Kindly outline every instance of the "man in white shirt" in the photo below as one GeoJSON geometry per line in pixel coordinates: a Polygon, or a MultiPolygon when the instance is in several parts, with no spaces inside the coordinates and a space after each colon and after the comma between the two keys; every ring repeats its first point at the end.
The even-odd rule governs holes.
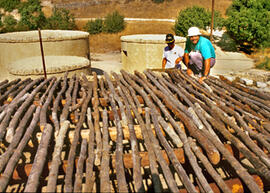
{"type": "Polygon", "coordinates": [[[173,35],[172,34],[168,34],[167,33],[165,41],[169,45],[165,47],[163,52],[162,69],[174,68],[181,69],[182,57],[183,59],[184,52],[183,48],[177,45],[175,45],[175,40],[173,35]]]}

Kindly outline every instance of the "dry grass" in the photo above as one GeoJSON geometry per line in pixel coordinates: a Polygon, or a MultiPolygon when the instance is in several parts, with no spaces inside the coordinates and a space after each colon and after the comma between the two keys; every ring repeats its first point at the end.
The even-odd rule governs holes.
{"type": "MultiPolygon", "coordinates": [[[[88,6],[78,6],[70,7],[69,10],[77,17],[88,17],[97,18],[106,16],[109,13],[111,13],[116,10],[121,14],[126,17],[141,18],[164,18],[175,19],[177,16],[180,10],[190,7],[195,5],[207,8],[211,10],[212,0],[188,0],[190,1],[182,0],[178,0],[166,1],[160,4],[154,3],[150,0],[136,1],[131,1],[128,3],[109,3],[105,5],[104,4],[88,6]]],[[[215,1],[215,10],[220,11],[223,16],[225,15],[225,12],[232,2],[232,0],[223,0],[219,1],[215,1]]],[[[78,2],[83,2],[80,0],[71,0],[67,3],[78,2]]],[[[83,1],[86,2],[88,1],[83,1]]]]}
{"type": "MultiPolygon", "coordinates": [[[[116,10],[125,17],[132,18],[153,18],[176,19],[178,15],[180,10],[190,7],[195,5],[211,9],[212,0],[191,0],[187,1],[183,0],[178,0],[166,1],[160,4],[153,3],[152,0],[145,0],[141,1],[137,0],[135,1],[131,1],[128,3],[113,3],[103,4],[92,6],[73,6],[67,8],[73,13],[76,18],[100,18],[104,17],[108,14],[116,10]]],[[[121,45],[120,37],[124,35],[137,34],[159,34],[174,33],[173,28],[174,24],[167,22],[128,22],[126,28],[123,32],[115,34],[106,34],[90,35],[90,46],[91,52],[102,53],[112,51],[120,51],[121,45]]],[[[220,1],[215,1],[215,9],[219,11],[224,15],[226,10],[232,2],[232,0],[224,0],[220,1]]],[[[73,2],[87,2],[87,0],[54,0],[53,3],[59,3],[59,2],[67,4],[67,5],[73,2]]],[[[76,23],[79,30],[83,30],[83,26],[86,24],[86,20],[77,20],[76,23]]]]}
{"type": "MultiPolygon", "coordinates": [[[[125,35],[138,34],[159,34],[174,33],[173,29],[174,23],[166,22],[136,22],[132,21],[127,23],[125,30],[119,33],[113,34],[107,34],[103,33],[95,35],[90,35],[90,52],[97,53],[102,53],[114,51],[120,51],[121,49],[121,44],[120,37],[125,35]]],[[[81,31],[86,22],[85,20],[83,21],[78,20],[76,24],[81,31]]]]}

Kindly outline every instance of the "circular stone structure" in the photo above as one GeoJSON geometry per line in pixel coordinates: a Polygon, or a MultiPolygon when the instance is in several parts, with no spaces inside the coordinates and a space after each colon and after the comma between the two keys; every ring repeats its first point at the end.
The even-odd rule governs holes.
{"type": "MultiPolygon", "coordinates": [[[[42,41],[45,58],[49,56],[74,56],[86,58],[87,60],[90,58],[89,43],[89,32],[66,30],[41,30],[42,41]]],[[[40,57],[41,61],[41,53],[39,35],[37,29],[36,31],[14,32],[10,33],[0,34],[0,68],[6,68],[10,65],[14,67],[13,63],[17,64],[16,61],[21,61],[20,64],[23,65],[22,60],[27,58],[28,59],[34,57],[40,57]]],[[[68,60],[61,58],[57,58],[62,60],[63,68],[65,68],[64,60],[66,64],[70,65],[68,60]]],[[[58,68],[62,68],[59,65],[58,68]]]]}
{"type": "MultiPolygon", "coordinates": [[[[167,46],[165,40],[166,34],[138,34],[136,35],[129,35],[121,37],[121,52],[123,68],[131,73],[135,70],[142,72],[146,69],[162,69],[162,59],[164,47],[167,46]]],[[[186,38],[178,36],[174,36],[175,38],[175,43],[184,49],[186,40],[186,38]]]]}
{"type": "MultiPolygon", "coordinates": [[[[45,59],[46,69],[46,73],[48,74],[52,74],[63,73],[67,71],[72,71],[76,70],[77,73],[79,69],[81,71],[79,72],[84,72],[88,70],[89,65],[89,61],[87,58],[75,56],[47,56],[45,59]]],[[[16,75],[24,76],[27,75],[42,75],[44,74],[42,61],[40,57],[28,57],[30,58],[25,58],[14,62],[9,64],[8,69],[9,73],[16,75]]]]}

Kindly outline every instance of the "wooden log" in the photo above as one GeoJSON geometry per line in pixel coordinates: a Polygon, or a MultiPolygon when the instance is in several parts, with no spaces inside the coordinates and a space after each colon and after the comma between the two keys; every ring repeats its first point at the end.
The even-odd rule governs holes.
{"type": "MultiPolygon", "coordinates": [[[[72,105],[69,109],[77,105],[76,104],[78,94],[79,84],[79,79],[77,75],[76,77],[74,87],[72,94],[72,98],[71,101],[72,101],[71,105],[72,105]]],[[[78,116],[79,118],[78,113],[78,111],[75,111],[74,113],[74,117],[72,121],[73,121],[74,124],[78,122],[78,116]]]]}
{"type": "Polygon", "coordinates": [[[0,82],[0,86],[1,86],[8,83],[9,81],[10,80],[6,79],[0,82]]]}
{"type": "Polygon", "coordinates": [[[248,126],[243,119],[238,113],[223,105],[220,105],[220,107],[224,112],[229,113],[234,116],[235,116],[236,120],[240,123],[240,126],[245,130],[243,131],[232,121],[225,116],[226,118],[226,120],[224,119],[238,134],[248,147],[259,157],[264,164],[270,168],[270,160],[267,156],[263,151],[262,149],[257,146],[258,145],[254,143],[251,138],[255,139],[259,142],[270,152],[270,144],[264,139],[264,135],[260,134],[258,134],[248,127],[248,126]],[[246,133],[247,131],[248,133],[248,134],[246,133]],[[250,138],[249,136],[250,134],[250,138]]]}
{"type": "MultiPolygon", "coordinates": [[[[244,193],[248,191],[245,187],[241,180],[242,179],[237,178],[233,178],[231,179],[225,180],[226,185],[228,186],[232,193],[244,193]]],[[[210,183],[211,188],[212,188],[215,193],[219,193],[223,192],[220,188],[216,183],[210,183]]],[[[262,191],[263,189],[263,183],[259,176],[253,175],[253,178],[260,187],[262,191]]],[[[187,190],[185,189],[180,189],[179,192],[182,193],[187,193],[187,190]]],[[[196,189],[199,189],[199,187],[196,187],[196,189]]]]}
{"type": "Polygon", "coordinates": [[[32,79],[28,78],[24,80],[19,82],[12,87],[12,88],[7,91],[2,95],[0,95],[0,104],[9,96],[13,94],[14,91],[16,93],[17,90],[22,90],[25,85],[29,83],[31,80],[32,79]]]}
{"type": "Polygon", "coordinates": [[[6,83],[7,84],[2,84],[4,85],[0,86],[0,94],[4,93],[5,90],[10,87],[17,84],[17,83],[21,81],[21,79],[19,78],[16,79],[11,81],[6,83]]]}
{"type": "Polygon", "coordinates": [[[189,142],[193,152],[203,164],[206,169],[208,172],[212,177],[215,181],[219,187],[224,193],[228,193],[232,192],[225,182],[223,181],[222,177],[218,174],[209,161],[205,155],[203,154],[195,143],[195,142],[191,140],[193,139],[189,137],[189,142]]]}
{"type": "MultiPolygon", "coordinates": [[[[3,121],[1,122],[0,127],[0,140],[1,142],[6,132],[6,130],[10,121],[11,117],[17,108],[19,104],[19,103],[15,102],[19,100],[15,100],[8,106],[7,113],[3,121]]],[[[18,111],[16,111],[15,115],[13,115],[17,118],[15,119],[19,119],[19,117],[16,117],[21,115],[21,111],[23,111],[30,105],[38,91],[40,91],[45,84],[46,86],[46,83],[53,79],[51,78],[44,81],[32,91],[30,95],[26,100],[21,106],[18,111]],[[16,115],[17,112],[18,115],[16,115]]],[[[12,133],[12,131],[9,132],[12,133]]],[[[14,129],[13,127],[12,129],[14,129]]],[[[14,131],[13,132],[14,134],[14,131]]]]}
{"type": "Polygon", "coordinates": [[[33,113],[36,108],[36,106],[35,105],[31,105],[31,106],[27,111],[20,122],[19,126],[18,126],[15,134],[12,140],[7,149],[0,157],[0,172],[2,172],[2,171],[6,165],[9,159],[12,155],[15,150],[15,149],[19,143],[24,133],[26,125],[32,116],[33,113]]]}
{"type": "MultiPolygon", "coordinates": [[[[145,192],[141,171],[141,160],[139,155],[138,144],[134,128],[133,118],[131,112],[128,101],[126,97],[122,91],[120,87],[120,80],[116,80],[118,84],[117,89],[121,96],[125,104],[127,115],[128,126],[129,130],[131,147],[132,152],[133,168],[133,178],[135,186],[135,191],[138,192],[145,192]]],[[[118,97],[117,101],[121,99],[120,98],[116,93],[117,99],[118,97]]]]}
{"type": "Polygon", "coordinates": [[[29,192],[31,191],[36,192],[38,188],[39,183],[39,179],[43,170],[45,164],[48,151],[48,148],[52,134],[53,129],[51,125],[50,124],[46,124],[46,127],[45,127],[43,132],[42,135],[41,143],[39,144],[37,152],[35,156],[34,161],[30,174],[29,174],[25,189],[24,188],[24,192],[29,192]]]}
{"type": "Polygon", "coordinates": [[[15,151],[9,160],[9,161],[5,169],[0,178],[0,192],[4,192],[5,191],[10,179],[12,176],[14,170],[22,154],[23,150],[27,144],[33,132],[36,127],[37,123],[39,120],[39,116],[41,108],[39,107],[37,107],[35,113],[31,122],[25,133],[24,137],[23,137],[15,151]]]}
{"type": "MultiPolygon", "coordinates": [[[[171,127],[167,127],[165,128],[164,128],[166,132],[170,137],[174,143],[177,147],[181,147],[183,144],[181,140],[174,130],[175,129],[169,128],[171,127]]],[[[158,92],[157,89],[155,89],[151,84],[150,86],[150,82],[148,85],[147,79],[146,81],[145,77],[143,77],[143,75],[135,71],[136,74],[140,77],[142,81],[140,81],[146,83],[142,85],[145,87],[146,86],[151,87],[149,88],[156,90],[154,91],[158,92]]],[[[173,97],[169,94],[171,93],[168,93],[169,97],[173,97]]],[[[159,94],[161,94],[160,91],[159,94]]],[[[156,81],[155,83],[157,83],[156,81]]],[[[152,80],[153,82],[153,79],[152,80]]]]}
{"type": "MultiPolygon", "coordinates": [[[[195,186],[192,183],[186,173],[186,172],[178,160],[172,149],[165,138],[162,134],[158,123],[158,115],[157,115],[152,111],[154,110],[150,110],[151,112],[152,122],[153,120],[155,130],[157,134],[159,140],[165,149],[179,177],[186,188],[188,192],[196,192],[195,186]]],[[[153,139],[152,142],[154,141],[154,143],[158,144],[158,142],[151,131],[148,132],[153,136],[151,138],[153,139]]],[[[146,108],[146,116],[148,120],[150,119],[149,116],[149,110],[150,109],[146,108]]]]}
{"type": "MultiPolygon", "coordinates": [[[[227,161],[229,162],[232,167],[247,186],[251,192],[262,192],[259,186],[256,184],[251,176],[246,170],[238,161],[224,146],[224,145],[211,134],[206,130],[202,129],[202,130],[209,140],[213,141],[212,142],[222,154],[227,161]]],[[[214,119],[211,119],[210,123],[216,128],[217,127],[213,124],[215,123],[214,119]]],[[[227,129],[222,129],[225,130],[227,129]]]]}
{"type": "Polygon", "coordinates": [[[62,110],[62,112],[60,116],[60,124],[66,120],[68,119],[69,112],[69,108],[72,102],[71,99],[71,93],[73,89],[74,85],[74,75],[69,81],[68,86],[69,84],[67,91],[66,90],[65,95],[66,101],[62,110]]]}
{"type": "Polygon", "coordinates": [[[58,85],[60,81],[61,80],[57,80],[56,82],[56,78],[52,80],[50,84],[47,90],[48,90],[48,97],[47,97],[45,102],[41,110],[40,117],[40,126],[42,132],[43,130],[43,129],[47,123],[47,114],[48,108],[52,101],[54,92],[58,85]]]}
{"type": "Polygon", "coordinates": [[[110,153],[109,137],[108,132],[108,122],[107,111],[105,110],[104,109],[102,118],[103,122],[103,140],[102,144],[103,144],[102,158],[101,162],[100,179],[100,191],[103,192],[111,192],[110,175],[110,153]]]}
{"type": "MultiPolygon", "coordinates": [[[[213,145],[213,144],[208,141],[200,131],[200,130],[196,128],[194,124],[189,119],[193,117],[192,116],[188,117],[184,112],[188,109],[185,109],[180,103],[176,101],[174,97],[166,95],[166,97],[164,93],[159,93],[168,108],[170,108],[175,114],[184,124],[189,131],[190,135],[194,136],[204,148],[206,151],[212,163],[216,164],[219,162],[220,158],[219,154],[217,150],[213,145]],[[180,110],[174,108],[175,104],[177,107],[181,108],[181,112],[180,110]]],[[[154,99],[159,105],[162,111],[168,116],[170,116],[168,112],[166,111],[164,106],[156,96],[154,99]]],[[[155,90],[157,92],[154,87],[150,87],[151,89],[148,88],[149,92],[152,92],[151,96],[155,96],[154,95],[155,90]]],[[[152,78],[151,80],[162,90],[162,88],[148,73],[148,76],[152,78]]],[[[170,117],[170,122],[175,122],[172,117],[171,119],[170,117]]],[[[183,139],[184,138],[186,136],[182,135],[183,139]]],[[[140,82],[143,84],[143,81],[140,82]]],[[[139,77],[143,78],[142,76],[139,77]]],[[[165,90],[162,91],[165,92],[165,90]]],[[[145,87],[146,89],[146,84],[145,87]]]]}
{"type": "MultiPolygon", "coordinates": [[[[156,158],[159,163],[161,167],[167,183],[170,190],[173,191],[177,191],[177,186],[169,169],[159,151],[159,148],[155,147],[157,146],[152,146],[152,142],[148,133],[149,129],[145,128],[150,126],[150,121],[145,124],[137,110],[136,111],[135,105],[132,105],[134,103],[130,103],[132,106],[132,109],[136,116],[136,117],[140,123],[142,130],[144,133],[145,142],[146,142],[148,149],[149,147],[148,151],[152,149],[149,149],[152,147],[156,157],[156,158]]],[[[137,84],[133,81],[125,71],[121,70],[122,75],[124,76],[126,80],[137,92],[141,94],[141,95],[144,99],[146,103],[149,107],[149,104],[152,104],[147,95],[137,84]]],[[[158,189],[163,186],[159,186],[159,183],[153,186],[158,189]]],[[[156,177],[158,181],[156,182],[160,182],[160,179],[156,177]]],[[[156,172],[155,170],[152,171],[156,172]]],[[[131,102],[130,99],[129,102],[131,102]]],[[[155,175],[159,176],[156,174],[155,174],[155,175]]]]}
{"type": "Polygon", "coordinates": [[[87,156],[86,153],[87,155],[87,140],[85,139],[84,138],[81,144],[81,149],[79,158],[76,171],[74,186],[74,192],[81,192],[82,190],[83,173],[84,166],[85,160],[87,156]]]}
{"type": "Polygon", "coordinates": [[[94,122],[95,133],[96,147],[96,152],[95,165],[100,165],[101,159],[102,142],[101,137],[101,133],[99,124],[100,120],[99,109],[99,103],[97,90],[98,84],[97,76],[95,72],[93,72],[93,79],[94,77],[93,86],[93,97],[94,103],[92,103],[94,110],[94,116],[93,114],[94,122]]]}
{"type": "MultiPolygon", "coordinates": [[[[270,99],[269,95],[263,93],[257,90],[255,91],[250,89],[246,87],[241,86],[239,83],[229,81],[228,79],[221,75],[220,77],[219,75],[220,80],[224,81],[225,83],[234,87],[234,90],[242,94],[247,97],[254,99],[266,104],[268,107],[269,105],[270,99]],[[267,101],[268,99],[268,103],[267,101]]],[[[213,77],[212,79],[214,79],[213,77]]]]}
{"type": "MultiPolygon", "coordinates": [[[[260,176],[264,176],[266,179],[270,179],[270,171],[260,160],[257,156],[248,149],[245,144],[244,144],[237,138],[232,135],[222,124],[218,122],[217,117],[215,117],[215,120],[212,118],[208,120],[211,120],[211,123],[216,124],[215,126],[224,136],[227,140],[231,141],[234,146],[238,148],[241,153],[250,161],[260,176]]],[[[210,107],[214,110],[213,111],[212,117],[214,115],[218,115],[219,119],[226,122],[228,124],[229,122],[229,125],[234,127],[232,128],[238,131],[238,135],[242,136],[241,137],[243,141],[244,140],[247,145],[248,142],[250,148],[254,150],[255,149],[259,151],[255,146],[257,145],[252,142],[252,141],[247,139],[248,136],[243,133],[240,134],[240,132],[236,125],[232,124],[225,116],[227,116],[223,113],[222,115],[218,107],[212,106],[210,107]]],[[[267,156],[266,158],[265,162],[266,160],[267,162],[267,156]]]]}
{"type": "Polygon", "coordinates": [[[61,153],[63,148],[64,140],[65,136],[70,124],[70,122],[66,120],[62,123],[59,131],[57,137],[56,135],[55,145],[54,149],[51,163],[49,169],[48,181],[47,185],[46,192],[55,192],[56,190],[57,181],[59,169],[61,162],[61,153]]]}
{"type": "MultiPolygon", "coordinates": [[[[117,140],[115,154],[116,152],[116,157],[118,161],[116,164],[116,179],[117,177],[118,186],[117,188],[119,192],[126,192],[128,191],[124,168],[123,161],[123,156],[122,158],[123,152],[123,147],[122,140],[123,136],[122,132],[122,128],[118,114],[116,108],[115,99],[112,93],[110,93],[109,96],[109,100],[113,111],[115,116],[115,122],[117,129],[117,140]]],[[[115,91],[113,86],[109,76],[105,71],[104,74],[104,75],[107,82],[109,86],[111,92],[115,91]]]]}
{"type": "MultiPolygon", "coordinates": [[[[196,138],[206,151],[209,157],[209,158],[213,164],[217,164],[219,162],[220,158],[219,154],[217,150],[209,140],[205,139],[205,136],[201,133],[200,129],[205,126],[204,125],[198,117],[196,113],[200,114],[197,110],[195,114],[194,110],[196,110],[196,108],[195,107],[187,97],[180,93],[177,87],[167,82],[162,78],[157,76],[153,77],[154,73],[150,74],[150,71],[144,73],[155,83],[155,85],[161,90],[162,90],[163,94],[160,94],[164,101],[167,101],[166,97],[170,99],[170,102],[165,102],[170,109],[175,113],[177,117],[181,119],[186,125],[189,132],[192,136],[196,138]],[[162,87],[155,79],[159,79],[166,84],[175,91],[179,95],[184,98],[184,100],[188,103],[190,107],[187,109],[177,100],[176,101],[174,97],[167,97],[168,95],[167,93],[165,97],[165,92],[168,93],[172,93],[169,91],[166,92],[162,87]],[[186,115],[178,111],[176,112],[173,107],[174,103],[182,112],[186,112],[187,115],[192,119],[199,130],[194,127],[194,126],[185,120],[189,120],[188,119],[186,115]],[[173,103],[173,104],[169,104],[169,103],[173,103]]],[[[154,91],[153,87],[152,90],[154,91]]],[[[201,119],[203,119],[202,116],[201,119]]],[[[207,128],[210,129],[212,128],[207,128]]]]}
{"type": "Polygon", "coordinates": [[[66,90],[67,86],[67,78],[68,72],[66,72],[64,76],[64,78],[61,85],[61,89],[58,93],[53,104],[52,113],[52,121],[54,125],[55,131],[56,136],[59,131],[60,127],[58,116],[58,112],[57,114],[58,110],[59,104],[63,94],[66,90]]]}
{"type": "Polygon", "coordinates": [[[92,192],[94,181],[94,176],[95,178],[93,171],[94,163],[95,159],[94,150],[95,132],[94,127],[92,121],[91,111],[90,107],[88,107],[87,112],[87,123],[89,131],[88,140],[88,157],[86,161],[86,180],[85,185],[83,189],[83,192],[92,192]]]}
{"type": "Polygon", "coordinates": [[[65,178],[65,183],[64,190],[65,192],[69,192],[73,191],[73,190],[72,183],[73,185],[72,178],[74,166],[75,156],[76,149],[80,136],[80,131],[85,119],[86,112],[87,110],[88,104],[92,96],[92,90],[90,86],[87,91],[87,97],[82,106],[79,121],[76,125],[75,131],[75,135],[70,148],[68,159],[68,166],[65,178]]]}

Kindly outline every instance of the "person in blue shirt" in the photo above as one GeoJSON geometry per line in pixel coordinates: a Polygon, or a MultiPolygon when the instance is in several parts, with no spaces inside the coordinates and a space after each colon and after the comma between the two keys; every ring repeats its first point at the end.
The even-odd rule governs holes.
{"type": "Polygon", "coordinates": [[[195,74],[198,74],[200,78],[199,77],[199,82],[201,83],[206,79],[210,72],[210,68],[211,68],[215,65],[216,59],[215,50],[211,42],[206,38],[202,36],[199,30],[199,28],[195,27],[191,27],[188,31],[188,36],[184,52],[184,63],[187,67],[187,74],[191,76],[195,74]]]}

